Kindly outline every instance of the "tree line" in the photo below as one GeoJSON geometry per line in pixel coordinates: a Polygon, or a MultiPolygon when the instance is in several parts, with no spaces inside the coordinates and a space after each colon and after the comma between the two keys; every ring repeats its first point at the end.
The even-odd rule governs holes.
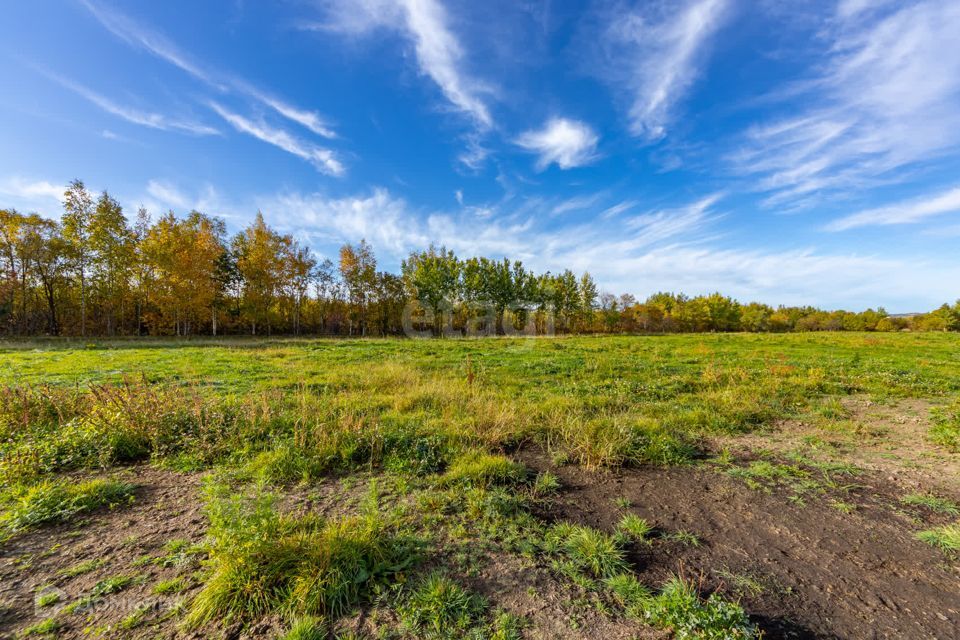
{"type": "Polygon", "coordinates": [[[617,296],[600,291],[589,273],[535,273],[515,259],[461,258],[445,248],[433,246],[410,254],[397,274],[379,270],[373,249],[366,241],[342,246],[336,260],[318,260],[308,246],[269,227],[259,212],[250,225],[229,238],[223,220],[194,211],[180,218],[171,211],[155,220],[141,207],[131,223],[110,193],[93,194],[77,179],[66,188],[60,221],[11,209],[0,210],[0,331],[5,336],[58,335],[76,336],[240,334],[433,335],[731,331],[765,332],[835,330],[876,331],[918,330],[931,331],[960,330],[960,302],[912,317],[894,317],[877,308],[858,313],[740,302],[718,293],[693,297],[660,292],[640,302],[629,294],[617,296]]]}

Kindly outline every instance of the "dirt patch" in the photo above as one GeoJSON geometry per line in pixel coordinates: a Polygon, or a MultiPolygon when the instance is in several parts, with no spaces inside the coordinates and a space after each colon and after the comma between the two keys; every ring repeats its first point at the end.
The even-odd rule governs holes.
{"type": "Polygon", "coordinates": [[[22,630],[54,615],[59,623],[58,639],[87,638],[91,636],[176,638],[176,623],[169,614],[199,588],[199,582],[190,575],[198,568],[198,559],[190,554],[188,546],[201,542],[207,526],[198,492],[199,476],[179,474],[144,466],[118,471],[110,475],[137,485],[134,503],[92,513],[81,521],[29,531],[0,546],[0,598],[5,610],[0,622],[0,638],[12,638],[22,630]],[[37,604],[38,595],[56,593],[57,601],[42,607],[37,604]],[[115,586],[96,596],[98,583],[115,579],[115,586]],[[155,593],[155,586],[180,579],[167,593],[155,593]],[[72,613],[65,608],[90,597],[72,613]]]}
{"type": "Polygon", "coordinates": [[[915,522],[893,508],[902,490],[875,474],[857,477],[858,488],[848,493],[846,499],[857,507],[849,514],[840,511],[821,498],[807,500],[805,506],[793,505],[783,491],[763,492],[711,468],[644,468],[614,473],[593,473],[574,467],[554,468],[545,457],[524,453],[525,462],[536,469],[556,472],[564,486],[562,493],[544,515],[612,530],[624,514],[632,511],[657,527],[661,535],[648,547],[638,546],[633,559],[643,580],[654,587],[676,572],[702,577],[705,589],[722,588],[740,595],[742,604],[770,638],[960,638],[960,568],[948,565],[942,554],[915,539],[915,522]],[[676,536],[678,531],[695,535],[696,544],[688,537],[676,536]]]}
{"type": "Polygon", "coordinates": [[[803,450],[804,455],[821,459],[840,459],[863,468],[877,471],[902,486],[906,492],[924,491],[942,494],[960,500],[960,454],[953,453],[929,441],[931,409],[936,405],[929,400],[910,398],[879,402],[864,396],[852,396],[840,399],[841,408],[847,414],[836,419],[814,421],[790,420],[780,421],[769,430],[731,437],[717,437],[711,444],[715,450],[727,449],[736,454],[757,450],[769,450],[779,452],[803,450]]]}

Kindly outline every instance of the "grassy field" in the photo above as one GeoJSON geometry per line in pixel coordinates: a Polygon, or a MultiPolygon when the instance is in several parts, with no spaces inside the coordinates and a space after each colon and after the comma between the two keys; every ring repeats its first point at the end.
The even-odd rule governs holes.
{"type": "Polygon", "coordinates": [[[467,638],[574,637],[862,637],[870,630],[901,637],[938,636],[960,623],[956,603],[960,541],[960,337],[952,334],[843,334],[839,333],[448,340],[42,341],[0,344],[0,567],[0,634],[63,637],[388,637],[467,638]],[[836,598],[837,583],[854,585],[836,598]]]}

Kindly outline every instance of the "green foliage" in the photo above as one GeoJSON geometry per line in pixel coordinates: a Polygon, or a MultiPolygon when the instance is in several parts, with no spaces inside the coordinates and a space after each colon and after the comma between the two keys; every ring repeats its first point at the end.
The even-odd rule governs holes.
{"type": "Polygon", "coordinates": [[[295,517],[277,511],[275,497],[265,492],[255,496],[231,495],[231,488],[215,486],[210,487],[211,500],[208,510],[211,523],[210,576],[191,605],[188,621],[195,625],[218,619],[249,621],[271,612],[282,611],[297,615],[338,616],[366,597],[373,587],[402,570],[415,558],[411,541],[399,537],[390,524],[377,514],[324,521],[311,516],[295,517]]]}
{"type": "Polygon", "coordinates": [[[45,480],[33,485],[16,487],[9,492],[5,510],[0,516],[0,530],[8,536],[39,525],[70,520],[80,514],[86,513],[103,506],[115,506],[132,499],[134,486],[127,483],[110,480],[92,480],[76,483],[64,480],[45,480]]]}
{"type": "Polygon", "coordinates": [[[642,618],[651,598],[650,590],[645,586],[631,573],[622,573],[608,577],[602,583],[610,593],[616,602],[626,613],[630,618],[642,618]]]}
{"type": "Polygon", "coordinates": [[[755,626],[751,624],[742,608],[736,604],[725,600],[716,594],[712,594],[705,600],[700,598],[693,584],[676,577],[667,582],[658,595],[648,601],[644,615],[649,622],[661,627],[671,629],[676,640],[726,640],[758,638],[759,634],[755,626]]]}
{"type": "Polygon", "coordinates": [[[561,484],[556,475],[548,471],[538,473],[533,483],[531,490],[534,497],[541,498],[557,493],[561,489],[561,484]]]}

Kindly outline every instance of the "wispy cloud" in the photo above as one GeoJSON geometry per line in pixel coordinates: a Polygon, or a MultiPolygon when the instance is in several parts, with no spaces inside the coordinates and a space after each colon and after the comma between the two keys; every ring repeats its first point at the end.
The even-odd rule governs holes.
{"type": "Polygon", "coordinates": [[[195,135],[219,135],[220,131],[213,127],[194,121],[178,119],[167,115],[137,109],[122,105],[78,83],[46,71],[42,71],[45,75],[61,85],[77,94],[106,112],[132,123],[150,128],[167,131],[173,131],[195,135]]]}
{"type": "Polygon", "coordinates": [[[665,289],[697,294],[719,290],[745,300],[855,308],[884,304],[891,307],[931,306],[956,295],[954,283],[960,278],[960,266],[847,253],[825,253],[810,247],[778,252],[721,246],[716,231],[718,193],[671,208],[610,220],[556,227],[542,223],[550,218],[533,209],[520,216],[505,214],[480,219],[470,213],[424,212],[384,189],[374,189],[371,193],[334,199],[320,194],[289,193],[261,199],[257,204],[271,220],[281,221],[321,250],[335,251],[339,243],[367,238],[385,265],[396,264],[410,252],[435,241],[463,255],[510,256],[539,271],[572,268],[578,271],[589,270],[606,290],[644,295],[665,289]]]}
{"type": "Polygon", "coordinates": [[[906,201],[886,206],[861,211],[838,219],[827,225],[826,230],[841,231],[859,227],[917,223],[931,217],[947,213],[960,212],[960,186],[930,197],[906,201]]]}
{"type": "Polygon", "coordinates": [[[209,106],[221,117],[230,124],[238,131],[247,134],[312,163],[321,172],[338,177],[345,173],[345,168],[332,151],[298,139],[281,129],[274,128],[261,121],[254,121],[228,110],[216,102],[210,102],[209,106]]]}
{"type": "Polygon", "coordinates": [[[520,135],[515,143],[522,148],[538,155],[537,168],[542,171],[551,164],[555,164],[562,169],[568,169],[589,164],[597,158],[596,149],[599,138],[589,125],[580,121],[561,118],[550,118],[541,129],[528,131],[520,135]]]}
{"type": "Polygon", "coordinates": [[[0,181],[0,194],[23,201],[54,200],[60,203],[66,189],[66,185],[55,184],[45,180],[29,180],[19,176],[9,176],[0,181]]]}
{"type": "Polygon", "coordinates": [[[316,112],[295,107],[241,79],[215,73],[201,65],[162,34],[135,21],[123,14],[91,0],[80,1],[106,29],[125,42],[173,65],[219,92],[234,91],[253,99],[284,117],[303,126],[316,134],[333,139],[337,135],[324,118],[316,112]]]}
{"type": "Polygon", "coordinates": [[[609,14],[603,31],[600,36],[600,46],[604,54],[603,68],[596,72],[607,77],[618,90],[622,88],[629,90],[629,117],[631,133],[651,141],[662,138],[675,117],[678,103],[683,100],[701,71],[703,55],[712,37],[722,24],[728,9],[726,0],[688,0],[677,3],[646,3],[633,9],[618,4],[609,14]]]}
{"type": "Polygon", "coordinates": [[[449,18],[443,5],[436,0],[328,0],[325,4],[327,16],[324,23],[304,25],[305,28],[359,35],[378,28],[389,28],[402,33],[414,46],[420,72],[431,79],[455,108],[470,117],[480,129],[489,129],[493,124],[493,119],[483,96],[491,91],[488,85],[474,78],[464,70],[465,50],[449,25],[449,18]]]}
{"type": "Polygon", "coordinates": [[[767,205],[797,202],[825,192],[864,187],[899,179],[894,171],[929,161],[960,149],[960,49],[956,45],[956,34],[960,32],[960,4],[946,0],[929,0],[904,5],[844,2],[824,32],[829,39],[826,59],[817,65],[819,72],[798,85],[800,92],[786,106],[790,115],[748,129],[743,146],[733,157],[733,165],[742,174],[759,177],[758,188],[769,193],[767,205]],[[796,112],[797,100],[810,105],[796,112]]]}
{"type": "Polygon", "coordinates": [[[234,217],[230,208],[224,204],[220,195],[212,185],[206,184],[196,193],[189,193],[179,186],[169,181],[160,179],[150,179],[147,184],[146,192],[137,198],[125,198],[130,204],[129,209],[133,210],[132,203],[136,202],[138,206],[143,206],[149,211],[155,214],[168,210],[174,210],[182,213],[194,210],[221,217],[228,218],[234,217]]]}

